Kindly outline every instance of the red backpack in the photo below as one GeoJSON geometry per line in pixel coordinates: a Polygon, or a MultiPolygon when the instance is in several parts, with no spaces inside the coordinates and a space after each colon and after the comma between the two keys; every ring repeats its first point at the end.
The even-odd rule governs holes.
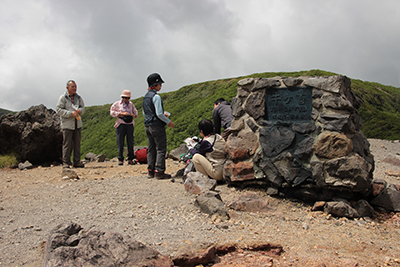
{"type": "Polygon", "coordinates": [[[147,148],[143,148],[145,149],[140,149],[135,152],[136,160],[141,164],[146,164],[147,162],[147,148]]]}

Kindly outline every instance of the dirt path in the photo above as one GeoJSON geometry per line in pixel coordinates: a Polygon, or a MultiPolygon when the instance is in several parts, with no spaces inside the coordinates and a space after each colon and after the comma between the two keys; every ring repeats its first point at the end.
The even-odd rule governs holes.
{"type": "MultiPolygon", "coordinates": [[[[320,266],[375,266],[400,266],[400,216],[396,214],[378,214],[373,220],[365,219],[349,220],[345,218],[334,218],[321,212],[311,212],[310,207],[298,202],[270,197],[259,191],[269,202],[274,211],[270,213],[250,213],[229,211],[232,217],[228,222],[214,221],[206,215],[201,213],[194,204],[194,196],[186,192],[180,179],[175,181],[147,179],[145,175],[146,165],[124,166],[117,166],[115,162],[90,163],[83,169],[74,169],[81,179],[76,181],[61,180],[61,166],[49,167],[41,167],[25,171],[0,169],[0,266],[41,266],[43,242],[47,239],[51,230],[60,223],[72,221],[78,223],[85,229],[94,228],[103,231],[113,231],[127,234],[167,255],[171,255],[182,245],[198,242],[234,242],[267,241],[283,245],[285,252],[278,258],[270,259],[270,265],[264,260],[260,265],[256,262],[266,256],[243,252],[225,257],[218,266],[320,266]]],[[[399,177],[387,175],[388,171],[400,174],[400,167],[381,162],[386,155],[400,153],[400,143],[380,140],[369,140],[376,163],[375,177],[385,179],[392,183],[400,184],[399,177]]],[[[229,203],[237,198],[242,192],[224,185],[217,187],[225,203],[229,203]]],[[[167,160],[168,172],[174,173],[183,166],[179,163],[167,160]]]]}

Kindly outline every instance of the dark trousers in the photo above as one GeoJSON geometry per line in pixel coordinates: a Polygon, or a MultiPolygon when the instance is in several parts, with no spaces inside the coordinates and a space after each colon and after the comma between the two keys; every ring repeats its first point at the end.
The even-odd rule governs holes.
{"type": "Polygon", "coordinates": [[[165,166],[165,158],[167,149],[166,132],[164,126],[146,126],[145,131],[147,136],[148,144],[147,158],[148,162],[148,169],[153,171],[155,170],[159,172],[165,172],[166,167],[165,166]]]}
{"type": "Polygon", "coordinates": [[[80,162],[80,152],[81,132],[81,128],[76,128],[75,130],[63,129],[63,157],[63,164],[65,164],[72,165],[71,160],[71,156],[72,150],[74,151],[73,158],[73,163],[75,164],[80,162]]]}
{"type": "Polygon", "coordinates": [[[120,124],[116,129],[117,142],[118,150],[118,157],[119,161],[123,161],[124,160],[124,156],[123,155],[124,149],[125,137],[126,137],[128,152],[128,160],[133,160],[134,158],[134,153],[133,149],[134,143],[134,135],[133,137],[134,132],[134,128],[133,124],[120,124]]]}

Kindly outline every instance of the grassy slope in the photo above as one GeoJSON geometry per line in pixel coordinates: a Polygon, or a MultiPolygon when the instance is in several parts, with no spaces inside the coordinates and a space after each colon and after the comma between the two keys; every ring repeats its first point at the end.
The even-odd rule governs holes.
{"type": "Polygon", "coordinates": [[[9,110],[3,109],[0,108],[0,116],[4,114],[10,113],[14,113],[14,112],[9,110]]]}
{"type": "MultiPolygon", "coordinates": [[[[167,93],[160,93],[165,109],[171,113],[171,120],[175,123],[175,128],[167,128],[167,142],[169,151],[177,147],[188,137],[198,135],[197,125],[200,120],[204,118],[212,119],[213,101],[219,97],[223,97],[230,102],[236,94],[238,81],[244,78],[253,77],[263,77],[267,78],[276,76],[287,77],[310,76],[324,76],[337,75],[333,73],[319,70],[309,70],[311,71],[265,73],[258,73],[247,76],[205,82],[186,86],[176,91],[167,93]]],[[[367,138],[374,138],[394,140],[400,139],[400,116],[399,112],[400,88],[382,85],[377,83],[365,82],[358,80],[352,80],[352,87],[355,93],[365,101],[359,111],[364,123],[362,129],[367,138]]],[[[82,151],[83,155],[89,152],[97,154],[106,153],[108,158],[114,158],[117,154],[115,130],[113,126],[115,119],[108,114],[111,103],[107,105],[87,107],[83,119],[84,124],[82,142],[82,151]]],[[[142,107],[142,97],[132,100],[139,112],[139,116],[135,121],[135,146],[147,145],[143,122],[142,107]]]]}

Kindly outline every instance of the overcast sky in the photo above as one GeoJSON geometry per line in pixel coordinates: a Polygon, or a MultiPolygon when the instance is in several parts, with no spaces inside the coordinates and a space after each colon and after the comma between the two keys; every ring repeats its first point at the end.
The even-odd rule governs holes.
{"type": "Polygon", "coordinates": [[[161,92],[175,91],[186,85],[212,80],[243,76],[255,73],[318,69],[335,72],[353,78],[400,87],[400,1],[390,0],[216,0],[0,0],[0,108],[18,111],[41,104],[54,109],[60,95],[64,93],[67,80],[72,79],[77,82],[79,94],[84,98],[86,106],[110,104],[119,99],[122,89],[132,90],[132,98],[143,96],[147,90],[146,76],[154,72],[160,73],[165,82],[161,92]]]}

